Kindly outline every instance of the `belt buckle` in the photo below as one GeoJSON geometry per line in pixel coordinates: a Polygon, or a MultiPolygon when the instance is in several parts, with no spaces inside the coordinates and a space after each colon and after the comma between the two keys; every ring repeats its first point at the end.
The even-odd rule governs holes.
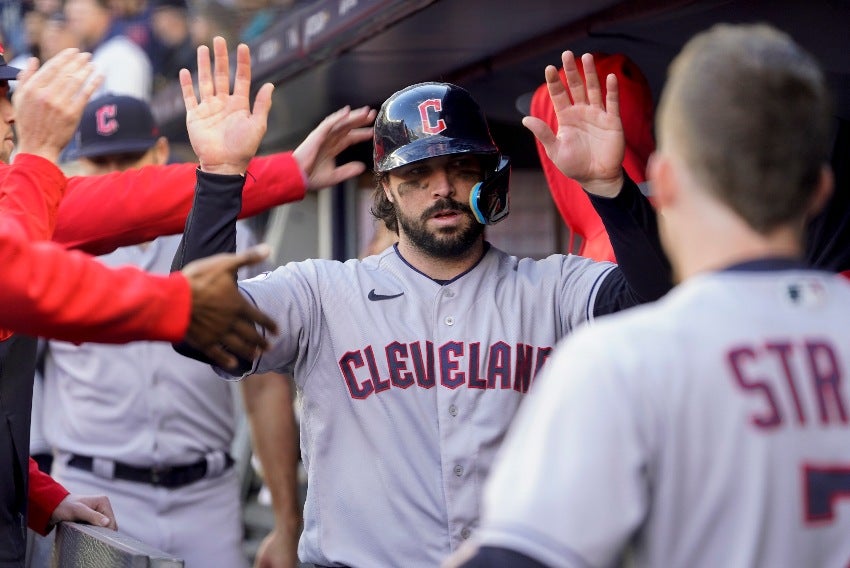
{"type": "Polygon", "coordinates": [[[173,467],[167,466],[156,466],[151,469],[151,484],[156,486],[161,485],[167,475],[171,473],[173,467]]]}

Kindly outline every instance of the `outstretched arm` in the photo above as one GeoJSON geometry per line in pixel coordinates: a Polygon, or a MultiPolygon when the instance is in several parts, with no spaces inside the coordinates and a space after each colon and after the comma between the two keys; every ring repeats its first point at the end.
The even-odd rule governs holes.
{"type": "Polygon", "coordinates": [[[556,67],[550,65],[545,68],[546,83],[558,123],[557,132],[553,132],[543,120],[530,116],[524,118],[523,123],[535,136],[544,148],[547,155],[563,174],[578,181],[588,193],[606,197],[616,197],[623,183],[622,163],[625,150],[625,143],[622,124],[619,114],[619,99],[616,75],[609,74],[606,79],[607,94],[604,102],[592,55],[586,53],[582,58],[585,80],[579,74],[572,51],[566,51],[561,55],[566,78],[566,85],[562,81],[556,67]]]}
{"type": "Polygon", "coordinates": [[[534,117],[524,117],[523,124],[533,132],[551,160],[563,174],[578,181],[589,195],[607,230],[619,265],[604,281],[596,298],[593,315],[599,316],[659,298],[670,289],[672,282],[670,267],[660,243],[655,211],[633,182],[625,176],[622,166],[625,149],[625,139],[619,113],[619,98],[616,76],[610,73],[606,79],[607,94],[604,102],[592,55],[586,54],[582,57],[584,81],[579,73],[573,53],[567,50],[562,56],[566,86],[554,66],[548,66],[545,71],[547,86],[558,124],[558,132],[554,133],[544,121],[534,117]]]}
{"type": "MultiPolygon", "coordinates": [[[[250,55],[248,47],[244,44],[237,47],[237,65],[232,94],[229,83],[229,68],[226,43],[221,37],[214,40],[214,70],[206,46],[198,47],[198,95],[194,90],[189,72],[183,69],[180,76],[187,113],[187,127],[192,145],[200,161],[195,199],[173,267],[178,268],[186,262],[218,252],[235,249],[235,220],[242,203],[242,176],[262,139],[271,102],[272,85],[266,84],[259,90],[252,112],[248,96],[250,85],[250,55]]],[[[309,188],[318,188],[336,184],[363,171],[366,165],[356,162],[336,166],[335,161],[340,152],[352,144],[368,139],[371,133],[369,126],[374,119],[374,111],[367,108],[352,110],[346,107],[326,117],[293,152],[293,156],[304,171],[309,188]]]]}

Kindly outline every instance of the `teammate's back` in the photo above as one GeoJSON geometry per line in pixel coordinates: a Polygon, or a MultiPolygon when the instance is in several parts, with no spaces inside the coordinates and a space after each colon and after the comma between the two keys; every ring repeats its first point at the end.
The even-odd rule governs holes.
{"type": "Polygon", "coordinates": [[[643,398],[628,407],[634,410],[635,436],[644,436],[646,468],[655,473],[646,522],[636,549],[639,566],[846,566],[850,560],[850,501],[837,500],[850,491],[850,389],[844,376],[850,367],[850,347],[846,324],[850,306],[850,285],[834,275],[794,269],[761,271],[762,264],[739,267],[690,280],[653,311],[623,316],[630,323],[614,328],[602,325],[590,342],[598,345],[602,335],[618,358],[611,358],[611,376],[601,372],[601,379],[613,381],[623,395],[643,398]],[[645,373],[618,373],[618,361],[631,359],[629,351],[645,360],[645,373]]]}
{"type": "Polygon", "coordinates": [[[802,262],[802,226],[826,202],[834,183],[828,161],[830,105],[825,79],[815,60],[786,35],[765,25],[719,25],[691,39],[674,61],[659,104],[659,148],[650,163],[653,194],[660,209],[660,237],[681,284],[660,302],[607,318],[577,333],[556,349],[515,418],[487,484],[477,552],[463,567],[612,566],[629,549],[636,566],[690,567],[847,567],[850,562],[850,393],[844,377],[850,367],[850,286],[841,277],[807,269],[802,262]]]}

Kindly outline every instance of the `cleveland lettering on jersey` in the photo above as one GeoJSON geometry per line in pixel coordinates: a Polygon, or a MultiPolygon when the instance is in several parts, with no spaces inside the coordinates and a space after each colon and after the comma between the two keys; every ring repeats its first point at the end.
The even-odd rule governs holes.
{"type": "Polygon", "coordinates": [[[427,389],[438,385],[452,390],[464,385],[472,389],[489,389],[512,390],[523,393],[527,392],[534,378],[548,358],[552,350],[551,346],[537,347],[520,343],[514,346],[501,341],[482,347],[479,342],[450,341],[436,348],[431,341],[417,341],[409,343],[393,342],[386,346],[382,352],[369,345],[360,349],[347,352],[338,360],[343,379],[353,399],[363,399],[394,387],[405,389],[413,385],[427,389]]]}
{"type": "Polygon", "coordinates": [[[727,358],[736,382],[745,392],[759,396],[763,401],[762,408],[751,415],[750,422],[760,428],[771,429],[780,427],[789,420],[795,420],[798,426],[815,423],[822,425],[848,425],[847,402],[841,387],[842,376],[837,354],[838,350],[828,341],[819,339],[808,339],[803,341],[773,340],[760,345],[739,345],[728,352],[727,358]],[[816,401],[817,423],[806,409],[806,390],[811,393],[810,399],[816,401]],[[781,403],[785,400],[790,401],[793,408],[783,412],[781,403]]]}

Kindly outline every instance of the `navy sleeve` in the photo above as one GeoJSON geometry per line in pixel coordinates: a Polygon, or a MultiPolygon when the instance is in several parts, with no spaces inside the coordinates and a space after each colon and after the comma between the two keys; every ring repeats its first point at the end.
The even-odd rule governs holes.
{"type": "Polygon", "coordinates": [[[461,564],[461,568],[547,568],[545,565],[533,559],[518,552],[502,548],[492,547],[481,547],[472,558],[461,564]]]}
{"type": "Polygon", "coordinates": [[[600,316],[660,298],[672,288],[672,273],[670,264],[663,251],[659,237],[655,210],[633,181],[626,174],[622,190],[616,197],[606,198],[589,194],[591,202],[604,223],[619,265],[601,284],[594,306],[594,316],[600,316]]]}
{"type": "MultiPolygon", "coordinates": [[[[179,270],[192,261],[221,253],[236,252],[236,222],[242,206],[242,191],[245,179],[242,175],[222,175],[206,173],[197,169],[196,174],[197,181],[192,208],[187,218],[182,238],[172,263],[172,271],[179,270]]],[[[174,344],[174,350],[183,355],[207,363],[213,363],[204,354],[185,343],[174,344]]],[[[239,358],[238,369],[247,370],[251,368],[252,362],[239,358]]]]}
{"type": "Polygon", "coordinates": [[[206,173],[199,169],[195,172],[197,180],[193,204],[187,219],[182,238],[172,263],[172,271],[179,270],[191,261],[224,252],[236,252],[236,222],[242,206],[242,190],[245,179],[242,175],[222,175],[206,173]]]}

